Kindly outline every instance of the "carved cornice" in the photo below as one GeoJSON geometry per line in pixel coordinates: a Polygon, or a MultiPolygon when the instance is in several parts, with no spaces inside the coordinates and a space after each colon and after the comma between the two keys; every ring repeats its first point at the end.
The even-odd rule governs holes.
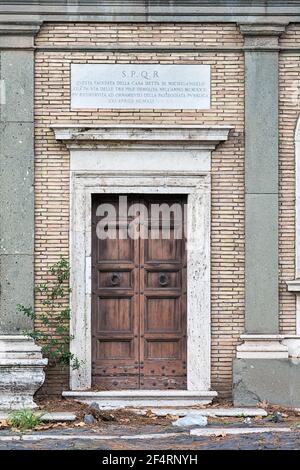
{"type": "Polygon", "coordinates": [[[272,23],[281,18],[288,22],[295,22],[300,21],[300,0],[246,0],[133,0],[48,0],[16,1],[2,1],[0,5],[0,17],[6,20],[16,19],[21,20],[27,19],[46,21],[91,21],[114,22],[194,22],[246,22],[250,18],[254,22],[269,19],[272,23]]]}
{"type": "Polygon", "coordinates": [[[260,24],[252,23],[240,23],[239,25],[241,33],[245,36],[280,36],[285,30],[287,23],[264,23],[260,24]]]}
{"type": "Polygon", "coordinates": [[[74,125],[52,125],[51,127],[54,131],[56,139],[66,144],[68,148],[94,148],[111,147],[115,148],[120,146],[124,149],[124,144],[131,147],[154,146],[173,148],[179,147],[198,148],[212,150],[220,143],[228,139],[230,127],[213,125],[211,126],[192,125],[174,126],[154,126],[146,125],[142,126],[134,125],[107,125],[103,126],[93,125],[84,126],[74,125]]]}
{"type": "Polygon", "coordinates": [[[20,35],[22,36],[27,35],[31,36],[37,34],[39,30],[42,23],[41,21],[39,22],[26,22],[22,23],[18,22],[19,23],[5,22],[0,22],[0,34],[3,35],[20,35]]]}

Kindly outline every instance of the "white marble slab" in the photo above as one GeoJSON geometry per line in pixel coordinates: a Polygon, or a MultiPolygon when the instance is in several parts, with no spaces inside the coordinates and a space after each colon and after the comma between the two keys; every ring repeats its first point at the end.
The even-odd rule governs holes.
{"type": "MultiPolygon", "coordinates": [[[[33,412],[36,414],[41,416],[40,417],[41,421],[50,422],[68,422],[75,421],[76,419],[76,414],[71,412],[43,412],[38,410],[33,412]]],[[[7,412],[3,411],[4,412],[0,412],[0,420],[7,420],[9,417],[9,413],[11,412],[7,412]]]]}
{"type": "Polygon", "coordinates": [[[190,435],[195,436],[217,436],[234,435],[249,434],[272,433],[278,433],[282,432],[285,433],[293,431],[288,427],[255,427],[251,428],[251,427],[245,428],[247,427],[240,428],[236,427],[232,428],[221,427],[217,428],[199,428],[190,430],[190,435]]]}
{"type": "MultiPolygon", "coordinates": [[[[191,407],[187,408],[152,408],[150,409],[152,413],[158,416],[164,416],[168,415],[177,416],[185,416],[188,414],[203,416],[214,417],[266,417],[268,414],[266,410],[259,408],[211,408],[199,409],[191,407]]],[[[131,409],[138,414],[145,414],[149,410],[131,409]]]]}
{"type": "Polygon", "coordinates": [[[174,109],[210,109],[210,65],[192,65],[130,64],[71,64],[71,109],[78,109],[174,109]]]}

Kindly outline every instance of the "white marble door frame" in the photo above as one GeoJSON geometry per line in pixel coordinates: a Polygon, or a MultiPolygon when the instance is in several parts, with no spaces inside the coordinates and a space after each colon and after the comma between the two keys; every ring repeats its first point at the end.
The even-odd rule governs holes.
{"type": "Polygon", "coordinates": [[[192,391],[196,390],[201,391],[210,390],[211,324],[210,313],[210,203],[211,194],[210,173],[210,153],[218,143],[227,139],[229,128],[222,127],[188,126],[177,128],[147,128],[125,129],[121,127],[97,128],[62,128],[62,126],[53,126],[57,139],[65,142],[70,149],[71,157],[70,257],[71,271],[71,334],[74,338],[71,342],[71,350],[82,363],[79,370],[71,370],[70,386],[71,390],[85,390],[91,388],[91,203],[93,194],[187,194],[187,390],[192,391]]]}

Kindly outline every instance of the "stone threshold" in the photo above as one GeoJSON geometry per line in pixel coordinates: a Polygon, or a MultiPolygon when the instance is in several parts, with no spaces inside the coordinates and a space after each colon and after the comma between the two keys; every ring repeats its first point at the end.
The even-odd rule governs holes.
{"type": "Polygon", "coordinates": [[[185,432],[159,433],[147,434],[113,435],[97,434],[87,434],[83,433],[79,434],[53,434],[47,433],[43,434],[41,433],[37,434],[5,435],[0,435],[0,441],[29,441],[52,440],[62,440],[66,441],[83,440],[125,440],[148,439],[161,439],[181,436],[184,435],[189,435],[189,431],[185,432]]]}
{"type": "MultiPolygon", "coordinates": [[[[202,409],[190,407],[186,408],[173,408],[150,408],[150,411],[154,414],[158,416],[165,416],[169,415],[181,417],[185,416],[189,414],[195,416],[220,417],[264,417],[268,416],[267,411],[261,408],[206,408],[202,409]]],[[[141,415],[145,414],[149,410],[130,408],[126,408],[129,410],[141,415]]]]}
{"type": "MultiPolygon", "coordinates": [[[[36,410],[33,410],[34,414],[39,416],[42,422],[72,422],[76,420],[76,414],[71,412],[44,412],[36,410]]],[[[12,411],[0,411],[0,420],[6,420],[8,419],[11,412],[12,411]]]]}
{"type": "MultiPolygon", "coordinates": [[[[150,411],[157,416],[164,416],[169,415],[181,417],[191,414],[199,416],[216,417],[266,417],[268,414],[266,410],[259,408],[209,408],[201,409],[190,406],[191,407],[180,407],[172,408],[174,407],[164,408],[150,408],[150,411]]],[[[72,422],[76,420],[76,414],[72,412],[50,412],[34,411],[34,414],[40,416],[41,421],[46,422],[72,422]]],[[[127,410],[140,415],[146,414],[149,408],[138,408],[126,407],[127,410]]],[[[10,412],[8,411],[0,411],[0,420],[5,420],[9,418],[10,412]]],[[[101,406],[100,409],[106,410],[119,409],[116,408],[101,406]]]]}
{"type": "Polygon", "coordinates": [[[217,396],[217,392],[213,391],[200,391],[178,390],[137,390],[126,390],[122,391],[63,391],[62,396],[66,398],[71,398],[82,403],[89,404],[96,402],[100,407],[104,407],[107,409],[111,409],[129,407],[150,407],[187,406],[206,405],[211,403],[213,399],[217,396]]]}
{"type": "Polygon", "coordinates": [[[190,435],[193,436],[203,437],[208,436],[214,436],[219,437],[217,436],[234,435],[250,434],[271,433],[285,433],[294,431],[288,427],[250,427],[246,428],[232,427],[231,428],[227,427],[219,427],[217,428],[199,428],[190,430],[190,435]]]}

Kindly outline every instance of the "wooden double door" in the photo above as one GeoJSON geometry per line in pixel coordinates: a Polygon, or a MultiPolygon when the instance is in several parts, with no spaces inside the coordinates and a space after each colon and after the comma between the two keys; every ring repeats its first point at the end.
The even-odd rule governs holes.
{"type": "Polygon", "coordinates": [[[144,389],[186,389],[186,242],[184,234],[184,212],[186,196],[127,196],[127,208],[141,207],[146,209],[141,217],[125,214],[123,205],[121,210],[119,196],[94,195],[92,203],[92,383],[95,388],[107,390],[144,389]],[[182,211],[169,212],[171,220],[167,213],[163,216],[152,210],[153,206],[162,204],[168,208],[180,207],[182,211]],[[117,221],[108,223],[112,233],[105,237],[101,231],[115,214],[117,221]],[[107,212],[106,208],[115,208],[107,212]]]}

